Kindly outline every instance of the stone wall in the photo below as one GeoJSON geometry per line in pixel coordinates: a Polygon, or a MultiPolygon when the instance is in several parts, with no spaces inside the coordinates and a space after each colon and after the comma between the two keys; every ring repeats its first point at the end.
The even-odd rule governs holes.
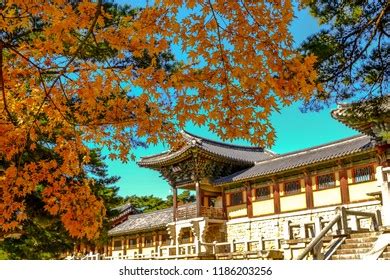
{"type": "Polygon", "coordinates": [[[225,224],[221,223],[219,224],[208,224],[204,238],[206,243],[211,243],[215,241],[222,242],[224,242],[226,239],[226,228],[225,224]]]}
{"type": "MultiPolygon", "coordinates": [[[[326,207],[317,209],[298,211],[294,212],[249,219],[250,218],[233,219],[227,222],[227,240],[232,241],[233,239],[237,241],[242,240],[259,240],[260,238],[273,240],[277,238],[282,239],[284,238],[286,223],[289,222],[292,224],[300,225],[292,230],[293,235],[297,238],[306,236],[303,231],[305,228],[305,224],[307,225],[306,230],[310,231],[310,224],[312,224],[320,217],[322,218],[322,222],[325,223],[333,219],[336,214],[335,207],[326,207]]],[[[374,202],[359,203],[345,206],[346,208],[357,211],[370,212],[374,212],[378,209],[380,210],[381,206],[379,202],[373,201],[374,202]]],[[[366,219],[362,219],[360,223],[362,228],[370,228],[370,221],[366,219]]],[[[266,240],[265,243],[272,242],[266,240]]]]}

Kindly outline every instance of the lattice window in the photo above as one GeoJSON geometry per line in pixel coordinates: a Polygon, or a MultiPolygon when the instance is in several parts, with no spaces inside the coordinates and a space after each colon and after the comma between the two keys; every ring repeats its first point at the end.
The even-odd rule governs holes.
{"type": "Polygon", "coordinates": [[[153,237],[151,236],[146,236],[145,239],[144,246],[147,247],[152,247],[153,245],[153,237]]]}
{"type": "Polygon", "coordinates": [[[137,248],[137,239],[133,238],[134,239],[129,239],[128,243],[129,241],[129,248],[137,248]]]}
{"type": "Polygon", "coordinates": [[[332,174],[328,174],[319,176],[317,178],[318,184],[318,188],[320,189],[324,189],[332,187],[336,186],[335,185],[335,178],[333,172],[332,174]]]}
{"type": "Polygon", "coordinates": [[[231,193],[231,205],[238,205],[243,203],[243,196],[242,192],[234,192],[236,193],[231,193]]]}
{"type": "Polygon", "coordinates": [[[264,187],[261,187],[256,189],[255,193],[256,195],[256,199],[266,199],[270,197],[270,187],[268,186],[264,187]]]}
{"type": "Polygon", "coordinates": [[[301,190],[300,182],[297,180],[298,181],[293,181],[286,183],[285,182],[284,188],[285,194],[299,193],[301,190]]]}
{"type": "Polygon", "coordinates": [[[354,169],[354,182],[357,183],[373,180],[373,170],[372,166],[365,166],[367,167],[358,168],[354,169]]]}

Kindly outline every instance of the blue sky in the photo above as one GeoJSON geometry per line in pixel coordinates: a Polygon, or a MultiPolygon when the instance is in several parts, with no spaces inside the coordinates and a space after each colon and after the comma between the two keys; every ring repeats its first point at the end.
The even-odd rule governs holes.
{"type": "MultiPolygon", "coordinates": [[[[358,134],[330,117],[330,112],[335,106],[325,109],[320,112],[301,113],[299,109],[300,104],[296,103],[284,108],[278,113],[274,113],[271,119],[276,131],[277,138],[275,144],[271,149],[277,153],[285,153],[317,145],[358,134]]],[[[167,182],[160,177],[158,172],[144,168],[139,167],[135,162],[129,162],[125,164],[119,161],[112,161],[107,159],[106,161],[109,167],[109,174],[120,176],[121,178],[117,185],[120,189],[120,195],[152,195],[164,197],[170,194],[170,188],[167,182]]],[[[308,36],[319,30],[319,27],[315,19],[311,17],[307,10],[296,12],[296,17],[291,26],[291,31],[294,37],[295,43],[297,46],[308,36]]],[[[150,155],[164,151],[169,148],[160,144],[146,149],[138,149],[134,152],[138,159],[143,156],[150,155]]],[[[204,129],[198,127],[188,126],[187,130],[198,135],[215,140],[220,140],[216,136],[204,129]]],[[[126,3],[141,3],[145,1],[141,0],[137,1],[122,0],[116,2],[121,4],[126,3]]],[[[248,144],[244,142],[236,141],[237,144],[248,144]]]]}

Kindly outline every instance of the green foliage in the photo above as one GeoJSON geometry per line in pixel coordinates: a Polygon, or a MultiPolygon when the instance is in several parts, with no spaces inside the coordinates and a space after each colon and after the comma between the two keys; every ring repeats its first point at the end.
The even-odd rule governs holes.
{"type": "MultiPolygon", "coordinates": [[[[159,198],[152,195],[146,196],[139,196],[134,195],[124,198],[124,203],[130,203],[137,209],[145,213],[157,210],[168,208],[173,206],[173,199],[172,195],[168,195],[166,199],[159,198]]],[[[196,200],[195,196],[190,193],[190,191],[184,191],[177,195],[177,201],[181,203],[188,203],[193,202],[196,200]]]]}
{"type": "Polygon", "coordinates": [[[19,238],[7,238],[2,242],[0,244],[0,251],[3,251],[9,259],[17,260],[22,259],[56,259],[61,258],[62,254],[67,251],[72,251],[73,247],[73,242],[71,238],[70,239],[59,221],[51,221],[46,225],[41,224],[42,221],[35,220],[30,220],[24,224],[24,232],[19,238]]]}
{"type": "Polygon", "coordinates": [[[152,195],[146,196],[141,196],[131,195],[133,196],[129,196],[124,199],[126,202],[130,203],[137,209],[143,212],[149,212],[157,210],[164,209],[170,207],[166,200],[163,199],[152,195]]]}
{"type": "Polygon", "coordinates": [[[317,94],[310,101],[305,104],[305,109],[317,110],[322,109],[324,104],[367,98],[387,94],[389,90],[390,64],[389,18],[390,4],[385,0],[363,0],[353,1],[339,0],[333,1],[321,0],[302,1],[302,7],[308,7],[314,17],[319,20],[322,30],[310,37],[302,44],[301,49],[306,55],[313,54],[318,58],[316,66],[319,75],[318,80],[323,85],[324,91],[317,94]]]}
{"type": "MultiPolygon", "coordinates": [[[[186,190],[177,195],[177,201],[183,203],[189,203],[194,202],[196,201],[196,197],[192,194],[191,193],[190,191],[186,190]]],[[[169,205],[173,205],[173,197],[174,196],[170,195],[166,197],[169,205]]]]}
{"type": "Polygon", "coordinates": [[[0,250],[0,260],[6,260],[10,259],[7,253],[1,249],[0,250]]]}

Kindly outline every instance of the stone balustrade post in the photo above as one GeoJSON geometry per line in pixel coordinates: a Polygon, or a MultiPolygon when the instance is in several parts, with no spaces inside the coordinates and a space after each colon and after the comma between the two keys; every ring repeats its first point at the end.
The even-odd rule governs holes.
{"type": "Polygon", "coordinates": [[[341,215],[341,234],[348,234],[350,230],[349,231],[348,224],[347,213],[347,209],[345,207],[341,207],[341,210],[340,208],[339,212],[341,215]]]}
{"type": "Polygon", "coordinates": [[[376,210],[376,217],[378,225],[378,226],[382,226],[383,225],[381,212],[380,210],[376,210]]]}
{"type": "Polygon", "coordinates": [[[235,250],[235,243],[234,245],[235,240],[233,238],[230,243],[230,251],[232,254],[235,250]]]}
{"type": "Polygon", "coordinates": [[[356,215],[351,215],[350,220],[351,226],[351,230],[354,231],[359,231],[360,229],[360,222],[356,215]]]}
{"type": "Polygon", "coordinates": [[[176,250],[176,255],[180,255],[179,246],[179,238],[180,237],[176,236],[176,240],[175,244],[176,250]]]}
{"type": "Polygon", "coordinates": [[[291,231],[290,227],[291,221],[285,221],[284,225],[283,236],[285,240],[289,240],[292,239],[291,236],[291,231]]]}
{"type": "Polygon", "coordinates": [[[264,248],[263,239],[261,235],[258,242],[258,250],[260,251],[264,250],[264,248]]]}
{"type": "Polygon", "coordinates": [[[390,167],[377,166],[376,170],[376,176],[378,185],[381,189],[382,199],[382,204],[383,222],[382,220],[383,226],[390,227],[390,167]]]}
{"type": "Polygon", "coordinates": [[[280,248],[281,250],[280,241],[279,243],[279,238],[276,237],[274,240],[275,245],[275,249],[279,250],[280,248]]]}
{"type": "Polygon", "coordinates": [[[244,251],[245,252],[249,251],[249,243],[246,239],[244,242],[244,249],[243,247],[244,251]]]}
{"type": "Polygon", "coordinates": [[[314,220],[315,236],[316,236],[321,232],[322,228],[322,219],[324,218],[320,217],[316,217],[314,220]]]}
{"type": "Polygon", "coordinates": [[[161,247],[160,244],[157,248],[157,257],[161,257],[161,247]]]}
{"type": "Polygon", "coordinates": [[[302,223],[299,224],[299,228],[300,232],[299,233],[299,237],[303,239],[307,238],[306,229],[306,224],[302,222],[302,223]]]}
{"type": "Polygon", "coordinates": [[[187,243],[184,248],[185,249],[184,252],[187,257],[189,254],[189,246],[187,243]]]}
{"type": "Polygon", "coordinates": [[[216,249],[217,245],[217,241],[213,241],[213,251],[212,249],[213,254],[216,254],[217,252],[217,247],[216,249]]]}

